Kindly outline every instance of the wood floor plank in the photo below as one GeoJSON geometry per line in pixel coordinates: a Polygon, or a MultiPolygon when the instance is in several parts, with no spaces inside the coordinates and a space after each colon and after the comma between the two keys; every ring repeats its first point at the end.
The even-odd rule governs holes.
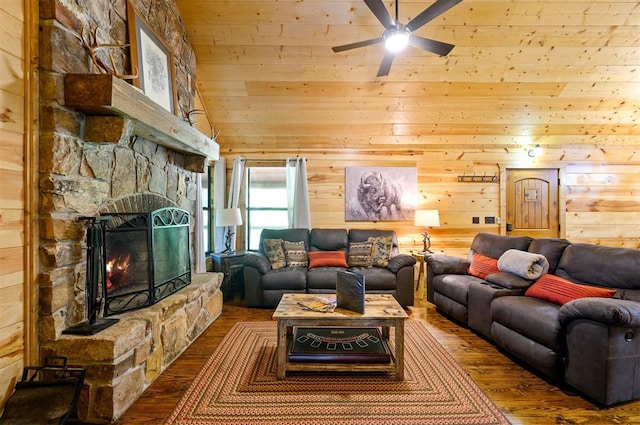
{"type": "MultiPolygon", "coordinates": [[[[640,400],[607,408],[601,408],[584,399],[569,388],[555,385],[506,355],[490,342],[438,313],[432,304],[420,299],[416,293],[416,306],[406,309],[410,319],[423,321],[434,336],[467,372],[478,385],[514,425],[574,424],[589,425],[640,423],[640,400]]],[[[238,321],[271,321],[272,309],[245,308],[241,300],[235,300],[225,304],[221,315],[150,387],[115,424],[120,425],[146,425],[162,423],[170,414],[199,371],[231,327],[238,321]]]]}

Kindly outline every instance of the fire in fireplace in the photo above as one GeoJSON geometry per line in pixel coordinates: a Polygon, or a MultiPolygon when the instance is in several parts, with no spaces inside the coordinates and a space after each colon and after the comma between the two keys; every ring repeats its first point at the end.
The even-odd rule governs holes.
{"type": "Polygon", "coordinates": [[[181,209],[170,207],[160,209],[147,213],[111,213],[104,226],[105,232],[104,242],[105,246],[103,296],[104,294],[104,317],[149,306],[190,284],[191,280],[190,241],[189,213],[181,209]]]}

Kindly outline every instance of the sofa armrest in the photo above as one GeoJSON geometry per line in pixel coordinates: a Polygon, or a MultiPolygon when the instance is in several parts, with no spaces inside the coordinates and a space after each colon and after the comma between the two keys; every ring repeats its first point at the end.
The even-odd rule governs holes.
{"type": "Polygon", "coordinates": [[[640,303],[635,301],[624,300],[609,298],[583,298],[571,301],[562,306],[559,311],[559,320],[561,325],[565,326],[574,319],[586,319],[602,323],[608,325],[632,327],[640,327],[640,303]]]}
{"type": "Polygon", "coordinates": [[[387,268],[394,273],[397,274],[400,269],[407,266],[413,266],[416,264],[416,260],[413,256],[406,254],[398,254],[390,259],[387,268]]]}
{"type": "Polygon", "coordinates": [[[263,254],[255,252],[256,253],[249,253],[243,257],[243,267],[250,267],[254,268],[259,271],[260,274],[264,274],[271,270],[271,266],[268,259],[263,254]]]}
{"type": "Polygon", "coordinates": [[[468,259],[441,254],[425,254],[425,260],[430,270],[434,275],[447,274],[457,274],[464,275],[468,274],[470,263],[468,259]]]}

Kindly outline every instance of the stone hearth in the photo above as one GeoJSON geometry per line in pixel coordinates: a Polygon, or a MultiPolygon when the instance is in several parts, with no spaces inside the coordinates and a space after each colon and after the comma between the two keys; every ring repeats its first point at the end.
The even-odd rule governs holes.
{"type": "Polygon", "coordinates": [[[193,274],[192,284],[175,294],[147,308],[118,315],[118,323],[92,336],[63,335],[47,354],[67,357],[70,365],[81,365],[87,369],[85,385],[78,403],[78,413],[83,420],[100,423],[107,423],[122,415],[126,410],[143,392],[222,312],[222,294],[219,288],[222,281],[222,274],[218,273],[193,274]]]}

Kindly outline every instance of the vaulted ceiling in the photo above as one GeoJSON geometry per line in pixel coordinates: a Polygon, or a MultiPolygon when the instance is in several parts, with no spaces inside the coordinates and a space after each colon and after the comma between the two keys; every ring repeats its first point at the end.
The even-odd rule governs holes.
{"type": "MultiPolygon", "coordinates": [[[[278,148],[313,146],[318,149],[360,147],[385,144],[406,145],[407,149],[429,144],[474,144],[498,146],[540,141],[547,144],[639,145],[640,132],[640,3],[636,1],[465,0],[416,31],[417,35],[456,45],[446,58],[409,47],[395,58],[388,77],[375,77],[384,54],[384,45],[375,45],[335,54],[330,47],[381,36],[383,27],[362,0],[176,0],[197,59],[197,86],[208,116],[219,133],[220,147],[248,146],[278,148]]],[[[430,1],[399,0],[399,22],[406,23],[434,2],[430,1]]],[[[395,3],[384,0],[393,16],[395,3]]]]}

